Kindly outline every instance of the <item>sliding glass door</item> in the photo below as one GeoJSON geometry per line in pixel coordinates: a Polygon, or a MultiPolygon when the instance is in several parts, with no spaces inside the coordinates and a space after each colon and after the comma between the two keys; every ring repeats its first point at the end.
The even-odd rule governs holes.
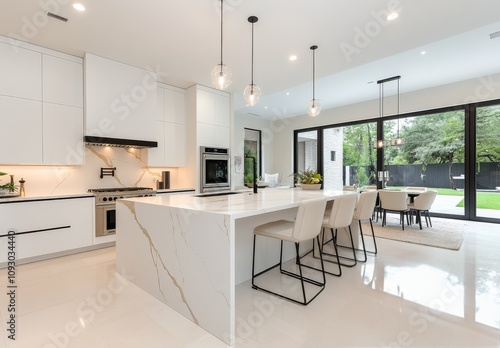
{"type": "Polygon", "coordinates": [[[500,219],[500,105],[490,105],[492,106],[476,107],[476,133],[475,180],[475,215],[479,218],[485,218],[500,219]]]}
{"type": "Polygon", "coordinates": [[[384,149],[384,170],[388,172],[386,186],[394,188],[417,187],[435,190],[439,193],[432,207],[433,213],[464,216],[465,212],[464,204],[466,171],[465,166],[465,109],[460,109],[404,118],[384,121],[385,144],[384,149]],[[403,139],[404,143],[398,146],[391,145],[398,132],[403,139]]]}

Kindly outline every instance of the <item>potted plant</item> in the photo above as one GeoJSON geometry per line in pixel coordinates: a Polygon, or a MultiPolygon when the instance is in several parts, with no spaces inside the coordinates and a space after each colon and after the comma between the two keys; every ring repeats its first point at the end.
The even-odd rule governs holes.
{"type": "MultiPolygon", "coordinates": [[[[11,193],[15,191],[15,187],[11,175],[11,181],[8,183],[2,185],[1,183],[0,185],[0,194],[7,194],[11,193]]],[[[0,177],[3,176],[7,175],[7,173],[1,172],[0,173],[0,177]]]]}
{"type": "Polygon", "coordinates": [[[301,189],[320,189],[321,187],[322,176],[315,170],[312,170],[308,169],[301,172],[295,173],[293,174],[295,181],[296,182],[300,184],[301,189]]]}

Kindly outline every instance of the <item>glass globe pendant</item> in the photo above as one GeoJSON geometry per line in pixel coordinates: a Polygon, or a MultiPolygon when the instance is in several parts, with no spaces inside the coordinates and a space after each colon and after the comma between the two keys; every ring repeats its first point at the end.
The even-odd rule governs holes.
{"type": "Polygon", "coordinates": [[[259,102],[261,95],[261,89],[256,85],[252,83],[248,85],[247,85],[243,93],[247,106],[254,106],[259,102]]]}
{"type": "Polygon", "coordinates": [[[223,63],[223,0],[221,0],[220,19],[221,17],[221,33],[220,37],[221,43],[220,48],[221,46],[221,62],[215,66],[212,70],[211,75],[211,79],[213,87],[217,89],[222,90],[226,89],[231,83],[232,74],[228,66],[223,63]]]}
{"type": "Polygon", "coordinates": [[[250,22],[252,26],[251,45],[252,45],[251,52],[251,84],[247,85],[243,93],[243,96],[247,106],[255,106],[259,102],[261,95],[261,89],[255,84],[253,80],[254,76],[254,23],[258,22],[258,17],[254,16],[248,17],[248,22],[250,22]]]}
{"type": "Polygon", "coordinates": [[[309,103],[307,109],[307,114],[311,117],[316,117],[321,111],[321,105],[317,99],[315,99],[315,50],[319,47],[316,45],[314,45],[309,48],[313,51],[313,98],[309,103]]]}

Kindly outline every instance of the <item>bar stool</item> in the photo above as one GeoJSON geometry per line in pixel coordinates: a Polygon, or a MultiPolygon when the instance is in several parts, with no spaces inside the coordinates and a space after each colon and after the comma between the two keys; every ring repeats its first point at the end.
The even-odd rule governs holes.
{"type": "Polygon", "coordinates": [[[254,228],[253,254],[252,265],[252,289],[261,290],[266,292],[302,305],[307,305],[323,291],[326,281],[323,260],[321,256],[321,264],[322,282],[309,278],[303,276],[302,268],[303,266],[300,261],[299,248],[300,243],[304,241],[317,239],[318,244],[322,221],[326,205],[326,197],[321,197],[302,202],[298,209],[296,218],[294,222],[283,220],[275,221],[258,226],[254,228]],[[255,279],[265,273],[278,266],[281,274],[300,280],[303,298],[301,301],[272,291],[255,284],[255,279]],[[257,235],[276,239],[280,240],[280,259],[278,263],[256,274],[255,273],[255,247],[257,235]],[[296,263],[298,267],[298,274],[283,269],[282,265],[283,245],[283,241],[292,242],[295,244],[296,256],[296,263]],[[319,288],[315,295],[308,299],[306,298],[305,283],[306,282],[319,288]]]}
{"type": "Polygon", "coordinates": [[[323,260],[325,261],[335,263],[338,265],[338,273],[334,273],[326,271],[324,272],[336,276],[341,276],[342,272],[341,269],[341,265],[352,267],[357,264],[357,261],[355,253],[355,248],[353,240],[352,233],[350,226],[352,222],[353,216],[357,201],[357,194],[347,194],[334,199],[333,205],[330,213],[325,216],[324,217],[322,225],[322,240],[320,246],[320,255],[326,255],[335,257],[337,261],[329,260],[323,260]],[[350,236],[351,243],[353,254],[353,259],[345,257],[339,255],[337,245],[337,230],[340,228],[347,228],[350,236]],[[335,253],[335,254],[328,253],[324,251],[324,247],[327,246],[331,240],[335,253]],[[325,237],[325,230],[326,228],[330,229],[332,237],[330,240],[324,241],[325,237]],[[346,264],[340,262],[340,258],[353,260],[355,264],[346,264]]]}
{"type": "Polygon", "coordinates": [[[360,232],[363,248],[364,256],[365,258],[363,262],[367,261],[367,253],[377,254],[377,246],[375,237],[374,232],[372,220],[373,212],[377,201],[378,193],[377,191],[367,191],[361,193],[357,204],[354,212],[353,219],[358,221],[360,232]],[[374,251],[367,251],[365,246],[364,237],[363,239],[362,221],[365,221],[368,220],[370,224],[371,230],[374,246],[374,251]]]}

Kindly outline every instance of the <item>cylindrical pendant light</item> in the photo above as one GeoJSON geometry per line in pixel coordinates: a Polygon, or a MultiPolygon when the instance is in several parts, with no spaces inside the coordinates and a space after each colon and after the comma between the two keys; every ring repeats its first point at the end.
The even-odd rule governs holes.
{"type": "Polygon", "coordinates": [[[247,85],[243,93],[244,99],[248,106],[252,106],[256,105],[259,101],[261,96],[261,91],[259,87],[254,84],[254,23],[258,22],[258,17],[254,16],[250,16],[247,21],[251,23],[252,30],[251,33],[251,84],[247,85]]]}
{"type": "Polygon", "coordinates": [[[321,105],[318,100],[315,99],[315,50],[319,47],[316,45],[314,45],[309,48],[312,50],[313,54],[313,97],[311,101],[309,103],[307,109],[307,114],[312,117],[316,117],[321,111],[321,105]]]}
{"type": "Polygon", "coordinates": [[[220,48],[221,46],[221,62],[215,66],[212,70],[211,75],[212,85],[216,88],[220,90],[224,90],[231,84],[231,80],[232,74],[228,66],[224,65],[223,60],[223,0],[221,0],[220,19],[221,17],[221,33],[220,37],[221,41],[220,48]]]}

